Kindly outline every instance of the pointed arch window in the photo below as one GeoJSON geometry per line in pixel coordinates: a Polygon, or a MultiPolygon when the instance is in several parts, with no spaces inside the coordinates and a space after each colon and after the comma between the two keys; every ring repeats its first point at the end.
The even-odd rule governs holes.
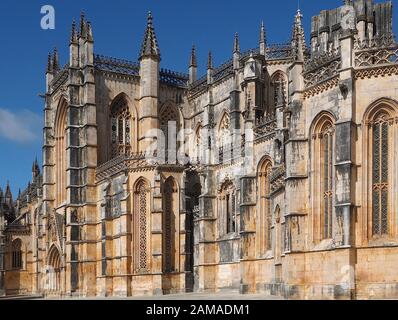
{"type": "Polygon", "coordinates": [[[389,117],[386,113],[382,113],[377,116],[372,124],[372,193],[373,211],[372,213],[373,217],[372,221],[373,227],[373,235],[378,235],[380,236],[388,234],[389,222],[389,211],[388,207],[389,201],[389,154],[389,140],[390,130],[389,117]]]}
{"type": "Polygon", "coordinates": [[[275,115],[275,110],[278,108],[285,106],[286,102],[286,97],[287,83],[285,74],[280,71],[277,72],[277,73],[272,76],[272,85],[273,93],[272,91],[273,101],[273,106],[274,106],[273,110],[270,110],[271,115],[275,115]]]}
{"type": "Polygon", "coordinates": [[[321,180],[322,196],[322,212],[323,234],[323,239],[329,239],[333,237],[332,231],[333,211],[333,200],[334,192],[333,193],[334,180],[334,130],[331,122],[326,122],[320,135],[321,143],[321,155],[320,155],[322,166],[321,180]]]}
{"type": "Polygon", "coordinates": [[[220,235],[222,236],[237,232],[236,215],[236,190],[232,181],[227,180],[221,187],[219,198],[220,230],[220,235]]]}
{"type": "Polygon", "coordinates": [[[134,263],[135,272],[139,273],[148,272],[149,268],[148,263],[148,240],[149,236],[148,233],[149,229],[148,224],[148,220],[150,197],[150,187],[144,180],[140,180],[135,189],[135,210],[133,219],[134,239],[135,244],[138,250],[133,250],[135,254],[134,263]]]}
{"type": "Polygon", "coordinates": [[[311,161],[314,172],[312,179],[313,183],[312,192],[314,220],[314,239],[317,241],[325,240],[333,238],[333,224],[335,208],[334,205],[335,189],[335,132],[334,119],[330,114],[323,113],[314,124],[313,141],[313,148],[311,161]]]}
{"type": "Polygon", "coordinates": [[[271,162],[267,159],[262,162],[260,166],[258,175],[259,181],[260,209],[259,223],[260,247],[260,254],[262,255],[266,254],[267,251],[271,250],[271,227],[272,223],[271,200],[271,186],[270,179],[272,170],[272,166],[271,162]]]}
{"type": "Polygon", "coordinates": [[[12,241],[12,269],[15,270],[19,270],[23,268],[22,253],[22,241],[19,239],[12,241]]]}
{"type": "Polygon", "coordinates": [[[231,121],[229,113],[225,113],[220,123],[218,136],[219,135],[218,141],[219,153],[219,163],[222,164],[227,160],[226,157],[228,155],[228,151],[231,147],[231,139],[230,135],[231,121]]]}
{"type": "Polygon", "coordinates": [[[56,164],[55,168],[56,182],[56,206],[59,207],[63,205],[67,200],[67,170],[66,141],[67,119],[67,111],[68,103],[63,97],[59,103],[56,115],[55,124],[55,152],[56,164]]]}
{"type": "Polygon", "coordinates": [[[125,154],[130,154],[132,150],[131,136],[132,132],[131,123],[132,123],[132,119],[128,103],[124,96],[120,96],[112,103],[111,112],[111,131],[112,153],[112,157],[114,157],[125,154]]]}
{"type": "Polygon", "coordinates": [[[178,148],[177,137],[178,132],[179,128],[179,118],[177,109],[172,105],[167,105],[162,108],[160,116],[160,126],[164,136],[164,146],[161,146],[161,150],[158,151],[161,155],[164,151],[164,158],[166,163],[171,162],[175,162],[177,158],[176,157],[178,148]]]}

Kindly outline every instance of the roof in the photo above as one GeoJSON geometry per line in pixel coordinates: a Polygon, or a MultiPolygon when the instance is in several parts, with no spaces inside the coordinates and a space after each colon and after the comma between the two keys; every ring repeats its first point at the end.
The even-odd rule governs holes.
{"type": "MultiPolygon", "coordinates": [[[[130,76],[134,76],[139,77],[140,66],[138,62],[128,61],[130,60],[119,59],[102,55],[95,55],[94,60],[94,65],[97,70],[130,76]]],[[[183,88],[186,88],[189,78],[190,77],[186,74],[166,69],[160,69],[160,82],[167,85],[183,88]]]]}

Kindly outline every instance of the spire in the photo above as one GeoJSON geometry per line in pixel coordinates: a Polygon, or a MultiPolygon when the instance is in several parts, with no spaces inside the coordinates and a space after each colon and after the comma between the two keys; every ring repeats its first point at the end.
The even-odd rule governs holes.
{"type": "Polygon", "coordinates": [[[208,56],[208,61],[207,68],[208,70],[212,70],[213,69],[213,65],[212,54],[210,50],[208,56]]]}
{"type": "Polygon", "coordinates": [[[55,72],[60,70],[59,63],[59,59],[58,50],[55,46],[53,54],[53,69],[55,72]]]}
{"type": "Polygon", "coordinates": [[[304,58],[305,46],[306,46],[305,35],[302,20],[303,16],[300,9],[298,9],[295,17],[295,21],[293,26],[292,37],[292,46],[295,53],[295,60],[301,60],[304,58]]]}
{"type": "Polygon", "coordinates": [[[85,18],[85,14],[84,11],[82,11],[80,17],[80,36],[82,39],[86,39],[87,33],[87,27],[85,18]]]}
{"type": "Polygon", "coordinates": [[[39,176],[40,174],[40,169],[38,163],[37,156],[32,166],[32,173],[33,179],[39,176]]]}
{"type": "Polygon", "coordinates": [[[197,63],[196,50],[195,45],[193,45],[192,48],[190,60],[190,67],[197,67],[197,63]]]}
{"type": "Polygon", "coordinates": [[[266,44],[266,32],[264,24],[264,22],[262,21],[260,29],[260,34],[259,43],[262,44],[266,44]]]}
{"type": "Polygon", "coordinates": [[[260,35],[259,40],[260,54],[265,56],[266,54],[266,33],[265,29],[264,22],[262,22],[260,28],[260,35]]]}
{"type": "Polygon", "coordinates": [[[91,22],[87,22],[87,40],[90,41],[94,41],[92,27],[91,22]]]}
{"type": "Polygon", "coordinates": [[[234,42],[234,53],[240,53],[240,51],[239,36],[237,32],[235,33],[234,42]]]}
{"type": "Polygon", "coordinates": [[[54,71],[53,68],[52,54],[50,53],[48,54],[47,69],[47,73],[52,73],[54,71]]]}
{"type": "Polygon", "coordinates": [[[12,201],[12,194],[9,182],[8,180],[5,194],[5,200],[9,202],[10,204],[12,201]]]}
{"type": "Polygon", "coordinates": [[[140,58],[141,59],[145,57],[154,57],[160,59],[160,53],[155,32],[153,25],[153,18],[151,12],[148,13],[147,22],[147,27],[145,33],[144,38],[141,49],[140,58]]]}
{"type": "Polygon", "coordinates": [[[76,25],[76,21],[74,20],[72,21],[71,34],[71,38],[70,40],[71,44],[76,44],[77,42],[77,38],[76,25]]]}

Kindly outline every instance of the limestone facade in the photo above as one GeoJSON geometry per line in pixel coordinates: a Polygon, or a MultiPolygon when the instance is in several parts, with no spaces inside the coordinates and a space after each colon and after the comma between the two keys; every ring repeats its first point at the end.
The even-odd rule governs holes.
{"type": "Polygon", "coordinates": [[[73,23],[70,44],[70,60],[64,68],[59,67],[57,51],[48,58],[42,174],[35,164],[32,183],[14,204],[15,218],[0,208],[0,295],[35,293],[51,295],[111,296],[154,295],[191,291],[208,292],[237,288],[242,294],[260,292],[296,299],[341,299],[398,298],[398,271],[395,266],[398,259],[398,180],[395,157],[398,153],[398,47],[392,32],[392,2],[376,3],[372,0],[356,0],[336,9],[323,11],[312,19],[310,46],[306,43],[301,11],[296,12],[291,40],[285,45],[268,45],[264,25],[260,29],[260,40],[257,48],[242,52],[235,34],[232,59],[216,69],[209,54],[207,74],[198,79],[196,53],[192,50],[188,75],[160,69],[161,57],[150,13],[138,64],[94,54],[94,39],[91,25],[82,15],[79,30],[73,23]]]}

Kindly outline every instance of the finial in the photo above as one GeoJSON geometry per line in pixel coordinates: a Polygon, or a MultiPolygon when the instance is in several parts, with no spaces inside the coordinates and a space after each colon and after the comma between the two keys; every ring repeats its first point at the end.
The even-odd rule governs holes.
{"type": "Polygon", "coordinates": [[[51,73],[53,72],[53,68],[52,55],[50,51],[48,55],[47,68],[47,73],[51,73]]]}
{"type": "Polygon", "coordinates": [[[240,51],[239,36],[237,32],[236,31],[234,38],[234,53],[239,53],[240,51]]]}
{"type": "Polygon", "coordinates": [[[264,22],[262,21],[260,29],[260,38],[259,43],[261,44],[265,44],[266,42],[266,33],[265,29],[264,22]]]}
{"type": "Polygon", "coordinates": [[[59,66],[59,59],[58,50],[55,46],[53,56],[53,70],[55,71],[59,71],[60,67],[59,66]]]}
{"type": "Polygon", "coordinates": [[[291,44],[292,42],[292,47],[294,51],[294,59],[297,60],[303,60],[304,58],[304,54],[306,45],[304,28],[303,25],[302,20],[303,16],[300,9],[298,9],[296,14],[295,16],[295,20],[293,26],[292,37],[291,44]]]}
{"type": "Polygon", "coordinates": [[[207,69],[212,70],[213,68],[212,54],[210,50],[209,52],[208,56],[208,60],[207,69]]]}
{"type": "Polygon", "coordinates": [[[7,181],[6,191],[5,195],[7,199],[8,198],[12,196],[11,192],[10,183],[11,182],[7,181]]]}
{"type": "Polygon", "coordinates": [[[86,34],[87,30],[86,29],[85,12],[83,11],[82,10],[80,17],[80,37],[84,39],[86,38],[86,34]]]}
{"type": "Polygon", "coordinates": [[[77,43],[77,37],[76,26],[76,22],[74,18],[72,22],[71,34],[71,38],[70,42],[73,43],[77,43]]]}
{"type": "Polygon", "coordinates": [[[144,39],[142,45],[140,55],[140,59],[147,56],[152,57],[156,57],[154,58],[160,59],[160,53],[155,32],[153,25],[153,17],[151,11],[148,12],[147,21],[147,25],[146,30],[144,35],[144,39]]]}
{"type": "Polygon", "coordinates": [[[87,39],[88,41],[92,41],[94,40],[93,35],[92,27],[91,22],[87,22],[87,39]]]}
{"type": "Polygon", "coordinates": [[[147,21],[148,25],[152,25],[153,19],[152,12],[150,11],[148,11],[147,21]]]}
{"type": "Polygon", "coordinates": [[[197,67],[197,63],[196,50],[195,45],[192,46],[191,56],[190,63],[190,67],[197,67]]]}

